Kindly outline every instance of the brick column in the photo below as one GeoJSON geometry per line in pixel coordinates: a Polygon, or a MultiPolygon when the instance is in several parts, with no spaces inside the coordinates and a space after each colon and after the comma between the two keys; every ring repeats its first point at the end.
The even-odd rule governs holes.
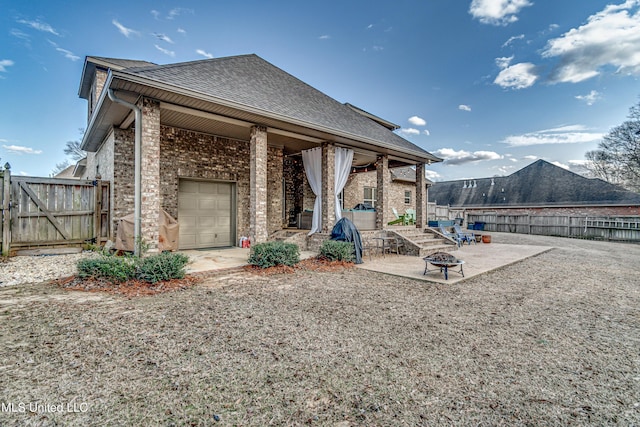
{"type": "Polygon", "coordinates": [[[321,227],[323,233],[329,233],[331,232],[336,221],[335,214],[335,145],[332,143],[323,143],[322,148],[322,210],[321,227]]]}
{"type": "Polygon", "coordinates": [[[256,125],[251,128],[250,153],[250,233],[251,244],[266,242],[268,237],[267,220],[267,160],[268,156],[267,143],[267,131],[266,127],[256,125]]]}
{"type": "Polygon", "coordinates": [[[388,199],[388,192],[390,188],[390,176],[388,166],[388,156],[384,155],[377,158],[376,166],[377,176],[377,187],[376,216],[376,229],[381,230],[385,228],[389,221],[391,207],[389,206],[388,199]]]}
{"type": "Polygon", "coordinates": [[[427,212],[426,208],[427,204],[427,196],[425,172],[425,167],[424,163],[417,163],[416,166],[416,228],[423,230],[426,226],[427,222],[427,212]]]}
{"type": "Polygon", "coordinates": [[[154,253],[158,252],[160,230],[158,217],[161,206],[160,195],[160,109],[159,102],[148,98],[144,98],[138,105],[142,110],[141,166],[141,235],[144,244],[148,245],[149,253],[154,253]]]}

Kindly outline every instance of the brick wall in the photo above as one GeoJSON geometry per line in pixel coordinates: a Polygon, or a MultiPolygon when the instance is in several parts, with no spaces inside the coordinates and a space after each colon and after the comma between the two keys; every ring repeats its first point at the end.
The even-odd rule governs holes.
{"type": "Polygon", "coordinates": [[[301,157],[285,157],[283,163],[283,173],[285,185],[285,204],[286,208],[285,217],[285,225],[294,226],[297,220],[297,215],[303,211],[304,195],[304,191],[301,191],[307,184],[301,157]]]}
{"type": "MultiPolygon", "coordinates": [[[[249,142],[230,139],[172,127],[162,126],[161,135],[161,188],[162,206],[171,215],[178,219],[178,178],[188,178],[227,181],[236,183],[236,228],[238,236],[248,236],[250,225],[250,185],[249,142]]],[[[267,164],[268,198],[268,229],[270,233],[282,228],[282,149],[269,147],[267,164]]]]}
{"type": "MultiPolygon", "coordinates": [[[[389,184],[388,199],[388,207],[389,213],[393,219],[394,217],[391,209],[395,207],[398,213],[402,214],[405,210],[410,208],[415,210],[416,204],[416,192],[415,183],[395,180],[389,184]],[[411,202],[405,205],[404,198],[405,190],[411,192],[411,202]]],[[[377,187],[377,179],[375,170],[370,172],[356,173],[350,175],[344,190],[344,207],[348,209],[352,208],[357,204],[363,202],[365,187],[377,187]]]]}

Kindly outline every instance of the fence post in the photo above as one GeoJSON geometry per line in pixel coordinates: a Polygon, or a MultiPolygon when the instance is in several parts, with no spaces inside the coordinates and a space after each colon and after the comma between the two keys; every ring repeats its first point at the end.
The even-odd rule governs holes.
{"type": "Polygon", "coordinates": [[[2,173],[2,188],[1,190],[3,195],[2,200],[3,201],[1,209],[3,215],[0,215],[2,222],[2,246],[1,250],[2,256],[8,256],[10,249],[10,239],[11,235],[10,230],[10,174],[10,167],[9,163],[5,163],[4,170],[2,173]]]}

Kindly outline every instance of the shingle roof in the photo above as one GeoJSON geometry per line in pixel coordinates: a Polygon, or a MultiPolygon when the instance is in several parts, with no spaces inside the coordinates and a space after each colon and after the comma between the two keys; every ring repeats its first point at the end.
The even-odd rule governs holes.
{"type": "Polygon", "coordinates": [[[157,64],[150,62],[142,60],[123,59],[117,58],[100,57],[96,56],[90,57],[100,62],[104,62],[110,64],[114,68],[118,68],[118,67],[123,69],[128,68],[137,67],[156,66],[157,64]]]}
{"type": "Polygon", "coordinates": [[[358,137],[369,139],[400,150],[406,150],[428,156],[434,161],[441,160],[389,130],[382,125],[366,117],[289,74],[254,54],[164,65],[145,66],[125,69],[124,73],[143,77],[157,82],[182,88],[209,96],[249,107],[307,124],[311,127],[319,126],[358,137]]]}
{"type": "Polygon", "coordinates": [[[539,160],[506,177],[485,178],[473,180],[463,180],[436,182],[429,191],[429,201],[442,205],[466,207],[517,206],[532,206],[570,204],[578,205],[595,204],[640,204],[640,194],[634,193],[599,179],[592,179],[584,177],[542,160],[539,160]]]}

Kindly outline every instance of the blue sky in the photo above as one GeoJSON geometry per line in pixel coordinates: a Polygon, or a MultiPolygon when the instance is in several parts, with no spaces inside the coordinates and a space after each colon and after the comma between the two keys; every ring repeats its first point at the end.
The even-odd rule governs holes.
{"type": "Polygon", "coordinates": [[[626,119],[630,107],[640,101],[640,0],[514,0],[330,1],[318,2],[284,1],[85,1],[2,1],[0,19],[0,163],[10,162],[13,174],[48,176],[55,165],[65,159],[63,149],[67,141],[81,139],[80,129],[86,126],[86,101],[78,98],[78,88],[85,55],[147,60],[159,64],[254,53],[341,102],[351,103],[401,126],[400,135],[446,160],[427,171],[433,181],[507,175],[540,158],[575,170],[584,160],[584,153],[595,148],[603,135],[626,119]]]}

